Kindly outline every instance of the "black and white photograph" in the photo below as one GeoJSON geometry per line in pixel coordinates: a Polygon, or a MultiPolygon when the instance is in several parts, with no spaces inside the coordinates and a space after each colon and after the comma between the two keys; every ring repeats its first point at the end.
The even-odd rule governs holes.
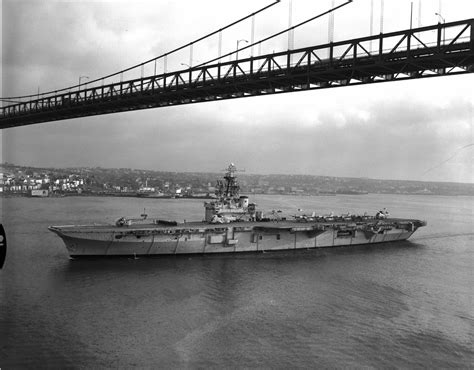
{"type": "Polygon", "coordinates": [[[0,172],[0,369],[46,368],[105,369],[350,368],[438,369],[474,368],[474,3],[469,0],[198,0],[0,0],[1,25],[0,172]]]}

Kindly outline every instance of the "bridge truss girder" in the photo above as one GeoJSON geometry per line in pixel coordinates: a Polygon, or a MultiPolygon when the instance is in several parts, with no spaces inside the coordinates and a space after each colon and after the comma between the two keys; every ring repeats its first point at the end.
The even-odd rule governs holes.
{"type": "Polygon", "coordinates": [[[51,94],[1,108],[0,128],[5,128],[58,120],[167,106],[289,92],[355,85],[470,73],[474,71],[474,19],[467,20],[349,40],[222,63],[200,66],[179,71],[101,86],[89,87],[79,91],[51,94]],[[451,31],[450,40],[443,39],[447,28],[451,31]]]}

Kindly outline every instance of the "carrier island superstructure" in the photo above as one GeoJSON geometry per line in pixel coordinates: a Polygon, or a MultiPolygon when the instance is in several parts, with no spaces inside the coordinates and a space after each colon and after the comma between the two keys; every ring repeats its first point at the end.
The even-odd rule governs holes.
{"type": "Polygon", "coordinates": [[[55,233],[62,238],[71,257],[86,256],[109,256],[130,255],[134,256],[155,255],[261,252],[345,246],[392,242],[406,240],[420,227],[426,225],[425,221],[413,219],[391,218],[384,211],[377,212],[374,216],[345,214],[338,216],[331,215],[301,214],[285,218],[279,210],[264,213],[258,209],[256,204],[249,202],[248,196],[239,196],[239,186],[236,179],[236,167],[231,163],[225,171],[224,179],[218,181],[216,187],[216,198],[204,203],[205,213],[204,220],[179,223],[175,221],[159,219],[149,219],[146,214],[134,219],[121,217],[112,225],[80,225],[50,226],[49,230],[55,233]]]}

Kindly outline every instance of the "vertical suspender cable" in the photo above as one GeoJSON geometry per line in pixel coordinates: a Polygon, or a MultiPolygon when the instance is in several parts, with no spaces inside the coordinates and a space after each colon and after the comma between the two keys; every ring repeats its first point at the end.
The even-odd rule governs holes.
{"type": "Polygon", "coordinates": [[[251,46],[250,56],[253,57],[254,53],[254,43],[255,25],[255,15],[253,15],[251,19],[251,42],[252,48],[251,46]]]}
{"type": "Polygon", "coordinates": [[[190,69],[192,67],[193,59],[193,43],[191,43],[190,46],[190,54],[189,65],[190,69]]]}
{"type": "Polygon", "coordinates": [[[374,4],[373,0],[371,0],[370,3],[370,36],[374,35],[373,34],[373,18],[374,8],[374,4]]]}
{"type": "Polygon", "coordinates": [[[421,27],[422,23],[421,19],[422,15],[421,17],[422,11],[422,5],[421,0],[418,0],[418,27],[421,27]]]}
{"type": "MultiPolygon", "coordinates": [[[[289,0],[289,4],[288,21],[288,30],[289,28],[288,35],[288,50],[292,50],[293,48],[293,44],[294,30],[292,27],[292,0],[289,0]]],[[[289,55],[289,62],[291,65],[292,61],[292,55],[289,55]]]]}
{"type": "MultiPolygon", "coordinates": [[[[370,5],[370,36],[374,35],[373,34],[373,20],[374,4],[373,0],[371,0],[370,5]]],[[[370,42],[370,52],[372,52],[372,39],[370,42]]]]}
{"type": "MultiPolygon", "coordinates": [[[[332,43],[334,40],[334,14],[332,11],[329,16],[328,35],[329,42],[332,43]]],[[[333,9],[335,5],[335,0],[331,0],[331,9],[333,9]]]]}
{"type": "Polygon", "coordinates": [[[289,31],[288,32],[288,50],[294,49],[293,48],[293,39],[294,31],[292,28],[292,0],[289,0],[289,6],[288,27],[289,31]]]}
{"type": "MultiPolygon", "coordinates": [[[[335,13],[333,12],[331,12],[332,18],[332,41],[334,41],[335,24],[335,13]]],[[[331,8],[334,8],[335,6],[335,0],[332,0],[331,6],[332,4],[331,8]]]]}
{"type": "Polygon", "coordinates": [[[384,13],[384,0],[381,0],[380,18],[380,33],[383,33],[384,13]]]}
{"type": "Polygon", "coordinates": [[[220,58],[222,54],[222,32],[220,29],[218,36],[218,53],[219,61],[220,63],[220,58]]]}

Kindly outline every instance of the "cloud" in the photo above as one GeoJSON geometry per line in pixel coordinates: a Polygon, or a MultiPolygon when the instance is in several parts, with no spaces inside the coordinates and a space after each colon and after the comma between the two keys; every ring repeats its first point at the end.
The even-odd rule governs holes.
{"type": "MultiPolygon", "coordinates": [[[[343,103],[335,113],[332,106],[324,108],[308,103],[323,98],[326,94],[321,91],[300,93],[301,99],[291,98],[292,94],[269,97],[247,98],[230,101],[191,105],[109,115],[107,122],[102,116],[39,125],[6,131],[8,136],[7,160],[22,163],[76,166],[83,165],[113,167],[135,167],[161,170],[214,171],[228,161],[235,161],[249,172],[262,173],[306,173],[323,175],[407,179],[421,179],[421,174],[435,162],[446,158],[457,148],[462,146],[472,133],[472,103],[468,101],[448,101],[442,106],[429,102],[401,99],[390,101],[375,99],[359,106],[355,104],[344,108],[343,103]],[[14,135],[20,130],[29,131],[29,135],[14,135]],[[28,152],[38,153],[34,158],[29,158],[28,152]],[[31,148],[26,153],[15,148],[31,148]],[[446,133],[445,126],[454,128],[446,133]]],[[[443,172],[431,174],[438,180],[448,180],[443,172]]],[[[354,95],[366,87],[351,87],[354,95]]],[[[417,82],[410,81],[402,84],[409,86],[417,82]]],[[[459,181],[469,181],[469,178],[455,178],[459,181]]],[[[466,162],[459,165],[466,167],[471,164],[466,162]]],[[[335,90],[330,95],[340,96],[335,90]]],[[[388,87],[382,90],[389,92],[392,88],[388,87]]]]}

